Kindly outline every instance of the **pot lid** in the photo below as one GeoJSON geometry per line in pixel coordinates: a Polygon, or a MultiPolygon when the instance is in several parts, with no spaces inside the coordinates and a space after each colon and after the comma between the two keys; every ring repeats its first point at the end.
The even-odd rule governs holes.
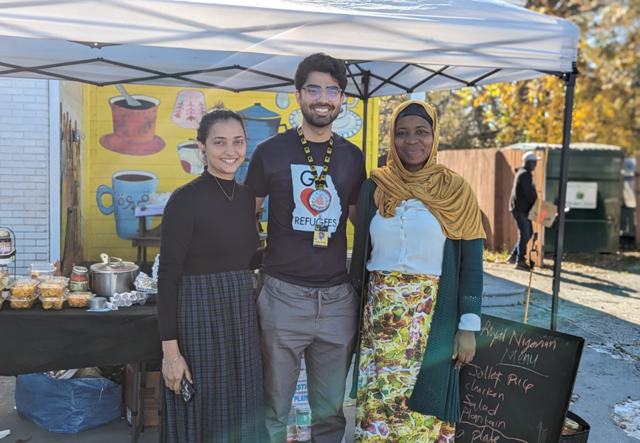
{"type": "Polygon", "coordinates": [[[254,106],[245,109],[238,112],[244,117],[248,119],[262,119],[281,118],[280,114],[278,114],[269,110],[264,107],[259,103],[255,103],[254,106]]]}
{"type": "Polygon", "coordinates": [[[118,273],[129,272],[138,270],[138,266],[136,264],[129,262],[122,262],[122,266],[118,266],[114,264],[97,263],[91,266],[92,272],[97,273],[118,273]]]}
{"type": "Polygon", "coordinates": [[[136,271],[140,268],[137,265],[131,262],[125,262],[121,259],[116,257],[109,257],[105,254],[101,254],[101,258],[103,259],[103,263],[96,263],[91,266],[91,271],[95,273],[120,273],[127,272],[136,271]]]}

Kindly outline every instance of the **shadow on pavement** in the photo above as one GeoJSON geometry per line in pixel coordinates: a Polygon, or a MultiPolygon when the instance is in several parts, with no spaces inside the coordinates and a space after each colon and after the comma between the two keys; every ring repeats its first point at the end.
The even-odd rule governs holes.
{"type": "MultiPolygon", "coordinates": [[[[621,285],[611,280],[608,280],[585,273],[572,271],[563,269],[561,276],[561,283],[569,283],[598,291],[606,292],[615,295],[627,297],[633,297],[629,294],[638,294],[640,291],[631,287],[621,285]],[[577,278],[592,280],[594,282],[580,282],[577,278]],[[576,277],[573,280],[570,276],[576,277]],[[615,293],[612,291],[618,291],[619,293],[615,293]]],[[[552,279],[552,275],[542,272],[534,271],[534,275],[537,276],[552,279]]]]}

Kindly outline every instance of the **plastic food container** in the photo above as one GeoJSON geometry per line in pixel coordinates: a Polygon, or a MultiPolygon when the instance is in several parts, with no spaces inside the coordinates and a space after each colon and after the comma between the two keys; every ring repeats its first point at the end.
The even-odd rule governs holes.
{"type": "Polygon", "coordinates": [[[12,296],[17,299],[20,298],[28,298],[36,296],[36,290],[38,283],[38,281],[30,279],[24,279],[24,278],[16,281],[13,286],[12,291],[12,296]]]}
{"type": "Polygon", "coordinates": [[[55,284],[67,287],[69,283],[69,278],[61,276],[54,276],[52,277],[46,278],[46,279],[42,281],[42,283],[46,283],[55,284]]]}
{"type": "Polygon", "coordinates": [[[39,287],[46,286],[57,286],[65,288],[67,288],[69,284],[69,279],[65,277],[57,276],[53,276],[55,277],[50,277],[45,279],[40,282],[39,287]]]}
{"type": "Polygon", "coordinates": [[[44,309],[54,309],[58,310],[62,309],[64,301],[66,300],[66,296],[54,296],[50,297],[40,296],[40,300],[42,305],[44,309]]]}
{"type": "Polygon", "coordinates": [[[1,290],[8,287],[10,283],[11,279],[11,278],[8,273],[4,274],[3,273],[1,269],[0,268],[0,290],[1,290]]]}
{"type": "Polygon", "coordinates": [[[40,293],[42,297],[64,297],[66,294],[66,286],[64,282],[57,282],[43,282],[39,285],[40,293]]]}
{"type": "Polygon", "coordinates": [[[88,308],[88,299],[94,296],[91,292],[73,292],[68,295],[67,301],[70,307],[79,308],[88,308]]]}
{"type": "Polygon", "coordinates": [[[53,277],[56,270],[56,268],[53,264],[49,263],[32,263],[30,266],[30,275],[32,279],[43,279],[49,277],[53,277]]]}
{"type": "Polygon", "coordinates": [[[35,303],[38,297],[36,294],[31,297],[27,298],[17,298],[13,296],[9,296],[7,299],[9,302],[12,309],[28,309],[32,307],[35,303]]]}

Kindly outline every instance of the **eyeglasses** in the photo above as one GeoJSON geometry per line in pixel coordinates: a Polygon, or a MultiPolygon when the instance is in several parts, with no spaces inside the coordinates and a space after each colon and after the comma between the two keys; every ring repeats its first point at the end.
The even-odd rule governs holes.
{"type": "MultiPolygon", "coordinates": [[[[323,88],[319,86],[315,85],[308,85],[299,89],[305,90],[311,99],[314,100],[321,98],[323,90],[323,88]]],[[[326,92],[326,96],[328,100],[334,101],[340,99],[343,91],[337,87],[327,87],[324,91],[326,92]]]]}

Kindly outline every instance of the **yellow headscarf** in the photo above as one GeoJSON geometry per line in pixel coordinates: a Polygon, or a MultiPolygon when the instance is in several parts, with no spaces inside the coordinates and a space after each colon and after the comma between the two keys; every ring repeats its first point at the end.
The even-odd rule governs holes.
{"type": "Polygon", "coordinates": [[[371,170],[371,178],[378,186],[374,195],[374,201],[383,217],[388,218],[395,216],[395,208],[403,201],[413,198],[419,199],[439,221],[443,232],[447,238],[468,240],[486,237],[482,224],[482,218],[477,200],[468,182],[461,176],[442,165],[436,164],[436,155],[439,142],[439,127],[435,107],[419,101],[406,101],[396,108],[391,119],[390,148],[386,167],[371,170]],[[396,119],[400,112],[412,103],[422,106],[433,120],[433,129],[434,141],[430,155],[425,165],[420,171],[413,173],[407,171],[400,160],[394,144],[396,119]]]}

